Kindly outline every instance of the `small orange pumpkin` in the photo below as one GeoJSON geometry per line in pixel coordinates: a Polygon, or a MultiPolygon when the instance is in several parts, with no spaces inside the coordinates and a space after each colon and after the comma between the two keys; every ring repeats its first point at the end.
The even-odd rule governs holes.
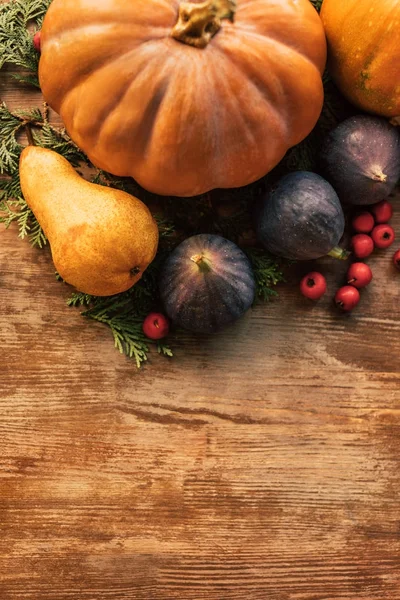
{"type": "Polygon", "coordinates": [[[388,117],[400,117],[400,0],[323,0],[321,15],[328,41],[328,65],[333,78],[343,94],[355,105],[369,112],[388,117]]]}
{"type": "Polygon", "coordinates": [[[322,73],[326,60],[326,41],[320,17],[308,0],[212,0],[185,2],[177,0],[53,0],[42,27],[42,51],[39,76],[43,94],[50,106],[60,114],[71,137],[87,154],[95,165],[119,176],[132,176],[145,188],[160,195],[193,196],[215,188],[238,187],[257,180],[271,170],[282,158],[288,149],[308,135],[319,117],[323,101],[322,73]]]}

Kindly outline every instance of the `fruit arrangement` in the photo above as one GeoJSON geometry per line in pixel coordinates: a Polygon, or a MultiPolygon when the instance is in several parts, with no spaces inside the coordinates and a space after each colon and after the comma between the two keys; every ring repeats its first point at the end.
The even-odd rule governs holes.
{"type": "MultiPolygon", "coordinates": [[[[400,42],[394,23],[399,6],[388,3],[324,0],[320,0],[279,1],[211,0],[185,2],[149,0],[141,4],[82,0],[78,6],[70,0],[27,0],[23,9],[17,0],[0,7],[4,24],[3,62],[23,66],[28,73],[19,76],[22,81],[41,87],[45,108],[12,112],[4,105],[0,108],[1,171],[9,176],[1,182],[0,220],[7,226],[18,220],[21,235],[39,246],[49,244],[58,278],[76,288],[68,304],[85,307],[84,315],[111,326],[117,349],[135,358],[138,366],[147,358],[148,343],[155,342],[160,353],[172,355],[164,340],[171,330],[185,329],[198,334],[215,333],[239,320],[257,300],[269,298],[288,261],[314,261],[327,256],[349,262],[346,279],[331,300],[340,312],[351,312],[359,303],[374,275],[364,260],[375,251],[390,248],[395,240],[390,198],[400,179],[400,133],[395,120],[400,114],[400,76],[397,66],[400,42]],[[65,131],[51,126],[50,108],[62,117],[65,131]],[[83,163],[91,170],[89,181],[77,172],[83,163]],[[377,40],[373,57],[368,55],[371,36],[377,40]],[[29,143],[25,148],[17,137],[24,130],[29,143]],[[371,22],[370,13],[379,9],[381,18],[371,22]],[[27,24],[37,23],[34,32],[27,24]]],[[[328,292],[326,278],[316,267],[300,280],[300,293],[315,303],[328,292]]],[[[399,250],[393,256],[393,264],[400,269],[399,250]]]]}

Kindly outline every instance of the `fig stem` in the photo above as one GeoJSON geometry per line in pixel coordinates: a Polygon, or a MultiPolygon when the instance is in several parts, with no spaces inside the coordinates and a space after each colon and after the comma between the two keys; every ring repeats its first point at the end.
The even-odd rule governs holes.
{"type": "Polygon", "coordinates": [[[372,171],[372,179],[375,181],[381,182],[385,182],[387,180],[387,176],[382,170],[380,167],[374,167],[372,171]]]}
{"type": "Polygon", "coordinates": [[[190,260],[194,262],[198,266],[200,271],[204,273],[211,271],[211,264],[209,260],[202,254],[200,254],[192,256],[190,260]]]}
{"type": "Polygon", "coordinates": [[[335,246],[337,247],[332,248],[330,252],[328,252],[328,256],[341,260],[347,260],[351,253],[348,251],[339,247],[340,246],[335,246]]]}

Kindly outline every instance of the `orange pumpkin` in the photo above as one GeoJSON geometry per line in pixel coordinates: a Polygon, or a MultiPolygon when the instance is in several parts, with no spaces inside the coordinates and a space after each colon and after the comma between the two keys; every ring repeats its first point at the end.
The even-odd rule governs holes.
{"type": "Polygon", "coordinates": [[[257,180],[272,169],[282,158],[288,149],[308,135],[319,117],[323,101],[322,73],[326,60],[326,41],[320,17],[308,0],[211,0],[188,2],[176,0],[53,0],[44,22],[41,41],[40,81],[45,100],[60,114],[71,137],[87,154],[95,165],[119,176],[131,176],[145,188],[160,195],[193,196],[215,188],[238,187],[257,180]]]}
{"type": "Polygon", "coordinates": [[[328,65],[333,78],[343,94],[355,105],[369,112],[389,117],[400,117],[400,0],[323,0],[321,15],[328,41],[328,65]]]}

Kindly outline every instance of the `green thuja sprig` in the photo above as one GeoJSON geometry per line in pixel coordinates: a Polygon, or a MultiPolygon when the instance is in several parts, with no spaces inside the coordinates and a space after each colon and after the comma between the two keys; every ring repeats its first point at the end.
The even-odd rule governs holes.
{"type": "Polygon", "coordinates": [[[52,150],[60,154],[70,162],[74,167],[78,167],[83,163],[90,164],[87,158],[71,139],[64,129],[58,129],[54,127],[47,121],[40,126],[38,131],[32,131],[33,138],[36,145],[52,150]]]}
{"type": "Polygon", "coordinates": [[[34,29],[40,28],[44,16],[50,4],[51,0],[12,0],[0,6],[0,68],[5,64],[13,65],[19,68],[19,73],[13,73],[13,77],[20,82],[39,87],[39,83],[37,73],[38,68],[39,56],[33,45],[32,38],[32,33],[27,26],[32,25],[34,29]]]}
{"type": "Polygon", "coordinates": [[[314,6],[318,12],[320,11],[323,1],[324,0],[310,0],[310,1],[314,6]]]}
{"type": "Polygon", "coordinates": [[[276,258],[263,249],[259,248],[249,248],[245,251],[252,265],[256,286],[256,299],[266,302],[270,300],[278,295],[277,291],[274,289],[277,284],[285,281],[284,275],[281,266],[277,263],[276,258]]]}
{"type": "Polygon", "coordinates": [[[42,110],[38,108],[11,111],[3,102],[0,106],[0,222],[8,227],[15,221],[18,225],[20,238],[28,237],[32,245],[42,248],[46,243],[46,238],[42,229],[24,199],[20,185],[19,170],[19,159],[24,146],[19,142],[19,138],[22,133],[28,134],[35,144],[43,147],[50,148],[63,156],[77,167],[86,158],[67,135],[64,130],[59,130],[53,127],[48,121],[47,107],[45,104],[42,110]]]}
{"type": "Polygon", "coordinates": [[[0,223],[4,223],[7,229],[14,222],[18,223],[19,237],[23,238],[28,237],[33,245],[43,246],[46,241],[42,229],[34,217],[32,212],[24,200],[21,189],[18,168],[20,155],[23,147],[18,140],[19,133],[27,127],[28,123],[43,124],[43,116],[39,109],[11,112],[3,102],[0,106],[0,223]]]}
{"type": "Polygon", "coordinates": [[[115,348],[122,354],[135,359],[137,367],[140,367],[143,362],[147,360],[149,349],[147,339],[142,330],[142,325],[145,315],[138,316],[132,308],[129,300],[119,299],[107,303],[105,300],[104,304],[100,301],[96,302],[93,308],[89,308],[83,315],[106,325],[110,328],[114,341],[115,348]]]}
{"type": "Polygon", "coordinates": [[[81,293],[74,293],[67,302],[69,306],[85,308],[83,316],[106,325],[110,328],[116,349],[122,354],[134,359],[139,368],[148,358],[150,346],[155,345],[159,354],[168,357],[173,357],[173,351],[166,342],[155,342],[146,337],[142,329],[143,320],[151,310],[159,309],[160,303],[158,288],[158,279],[159,271],[167,253],[160,249],[155,259],[144,273],[141,280],[132,288],[126,292],[110,297],[103,298],[81,293]]]}

